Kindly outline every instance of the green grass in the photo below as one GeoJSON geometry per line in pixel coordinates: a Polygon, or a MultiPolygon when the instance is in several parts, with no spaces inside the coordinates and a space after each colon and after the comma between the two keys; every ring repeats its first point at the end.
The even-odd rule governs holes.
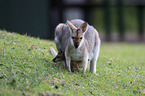
{"type": "Polygon", "coordinates": [[[29,96],[34,96],[50,94],[57,94],[69,96],[89,96],[93,95],[98,96],[102,95],[106,96],[106,95],[110,96],[114,95],[115,96],[121,95],[122,96],[128,96],[145,95],[145,44],[139,44],[117,43],[104,43],[102,42],[100,54],[97,65],[97,75],[89,73],[88,70],[84,76],[82,71],[78,72],[70,73],[63,68],[63,64],[59,63],[52,63],[53,56],[51,55],[49,47],[51,46],[55,48],[54,42],[45,40],[42,40],[38,38],[34,38],[24,35],[22,36],[18,34],[5,32],[0,30],[0,96],[29,96]]]}

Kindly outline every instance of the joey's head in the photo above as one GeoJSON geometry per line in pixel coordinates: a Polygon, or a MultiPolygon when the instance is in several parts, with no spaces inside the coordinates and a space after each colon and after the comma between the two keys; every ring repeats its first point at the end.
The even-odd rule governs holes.
{"type": "Polygon", "coordinates": [[[76,47],[74,48],[77,48],[82,45],[82,44],[84,41],[84,35],[87,29],[87,25],[88,25],[86,22],[82,24],[77,28],[70,22],[67,20],[67,22],[69,26],[71,33],[72,44],[76,47]]]}
{"type": "Polygon", "coordinates": [[[63,60],[65,60],[65,56],[63,51],[60,51],[57,55],[53,60],[53,62],[65,61],[63,60]]]}

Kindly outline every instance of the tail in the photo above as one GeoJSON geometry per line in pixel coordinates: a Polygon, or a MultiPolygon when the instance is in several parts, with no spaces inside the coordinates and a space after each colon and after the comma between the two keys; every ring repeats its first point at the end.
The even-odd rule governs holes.
{"type": "Polygon", "coordinates": [[[51,48],[50,46],[51,53],[55,58],[57,54],[57,53],[52,46],[51,48]]]}

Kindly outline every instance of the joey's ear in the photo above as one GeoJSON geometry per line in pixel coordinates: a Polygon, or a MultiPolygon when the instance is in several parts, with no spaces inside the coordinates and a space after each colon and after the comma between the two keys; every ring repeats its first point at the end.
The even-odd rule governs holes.
{"type": "Polygon", "coordinates": [[[67,20],[67,22],[69,26],[70,29],[72,30],[76,29],[75,30],[77,29],[72,23],[67,20]]]}
{"type": "Polygon", "coordinates": [[[81,24],[79,28],[80,30],[81,28],[84,33],[86,31],[88,27],[88,23],[86,22],[82,24],[81,24]]]}

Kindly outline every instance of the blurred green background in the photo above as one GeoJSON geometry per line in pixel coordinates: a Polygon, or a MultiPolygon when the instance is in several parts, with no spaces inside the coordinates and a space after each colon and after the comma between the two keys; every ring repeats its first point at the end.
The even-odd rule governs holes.
{"type": "MultiPolygon", "coordinates": [[[[124,24],[125,41],[127,41],[134,42],[139,41],[139,32],[138,25],[139,27],[138,20],[138,16],[137,7],[133,6],[124,6],[123,9],[123,15],[124,13],[123,18],[124,16],[123,20],[124,24]]],[[[106,38],[104,36],[105,32],[104,19],[104,13],[102,8],[95,8],[92,13],[93,15],[93,20],[94,18],[93,24],[95,28],[99,31],[102,37],[102,38],[106,38]]],[[[110,28],[111,26],[111,33],[116,35],[114,36],[113,34],[112,39],[113,37],[116,42],[117,40],[117,36],[120,37],[116,34],[118,33],[118,27],[117,12],[117,7],[115,6],[111,6],[110,10],[111,14],[110,23],[111,23],[110,28]]],[[[143,26],[144,26],[143,29],[144,30],[145,30],[145,19],[143,19],[143,23],[144,21],[143,26]]],[[[143,41],[145,37],[145,34],[143,33],[143,41]]],[[[145,11],[143,13],[144,18],[145,16],[145,11]]],[[[145,10],[145,8],[143,9],[144,10],[145,10]]]]}

